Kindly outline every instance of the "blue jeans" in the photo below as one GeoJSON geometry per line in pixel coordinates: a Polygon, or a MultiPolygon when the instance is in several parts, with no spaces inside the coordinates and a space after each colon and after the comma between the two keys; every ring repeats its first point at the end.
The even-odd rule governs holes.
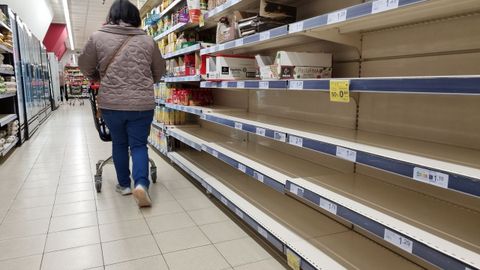
{"type": "Polygon", "coordinates": [[[112,137],[112,155],[119,185],[123,187],[131,187],[129,163],[129,147],[133,163],[133,177],[135,186],[140,184],[148,188],[150,183],[149,180],[149,161],[148,156],[147,141],[149,134],[154,112],[153,110],[145,111],[119,111],[102,109],[102,116],[109,130],[112,137]]]}

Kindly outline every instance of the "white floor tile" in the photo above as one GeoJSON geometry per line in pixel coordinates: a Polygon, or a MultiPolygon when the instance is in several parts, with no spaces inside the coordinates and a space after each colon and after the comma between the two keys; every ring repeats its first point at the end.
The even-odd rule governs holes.
{"type": "Polygon", "coordinates": [[[103,265],[102,256],[102,251],[100,245],[96,244],[97,245],[93,245],[69,249],[63,250],[47,253],[45,253],[43,260],[41,270],[70,270],[86,269],[91,268],[98,267],[103,265]]]}
{"type": "Polygon", "coordinates": [[[171,270],[218,270],[229,268],[230,266],[212,244],[208,246],[205,246],[181,251],[170,253],[164,255],[167,264],[171,270]]]}
{"type": "Polygon", "coordinates": [[[99,231],[97,226],[92,226],[94,227],[89,227],[64,231],[53,233],[48,234],[45,248],[45,252],[49,252],[77,247],[89,245],[96,244],[100,243],[99,231]]]}
{"type": "Polygon", "coordinates": [[[152,235],[138,237],[125,239],[111,242],[102,243],[105,265],[129,261],[132,260],[161,254],[160,251],[152,235]]]}
{"type": "Polygon", "coordinates": [[[35,256],[31,256],[18,258],[2,261],[0,261],[0,269],[5,270],[33,270],[40,269],[41,262],[42,258],[42,255],[33,255],[35,256]]]}

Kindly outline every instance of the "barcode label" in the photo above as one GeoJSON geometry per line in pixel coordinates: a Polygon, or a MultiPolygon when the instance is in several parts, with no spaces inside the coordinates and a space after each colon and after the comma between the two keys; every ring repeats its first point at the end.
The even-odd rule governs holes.
{"type": "Polygon", "coordinates": [[[266,230],[259,226],[257,228],[258,233],[263,237],[266,239],[268,238],[268,234],[266,230]]]}
{"type": "Polygon", "coordinates": [[[322,209],[326,210],[331,213],[336,215],[337,213],[337,206],[336,204],[329,201],[325,199],[321,198],[320,199],[319,205],[322,209]]]}
{"type": "Polygon", "coordinates": [[[303,86],[304,82],[302,81],[289,81],[289,89],[296,90],[302,90],[303,88],[303,86]]]}
{"type": "Polygon", "coordinates": [[[243,124],[241,123],[235,122],[234,127],[234,128],[238,130],[242,130],[243,128],[243,124]]]}
{"type": "Polygon", "coordinates": [[[237,84],[237,88],[243,88],[241,89],[245,88],[245,82],[243,81],[238,81],[237,84]]]}
{"type": "Polygon", "coordinates": [[[303,196],[304,190],[304,189],[294,184],[290,184],[290,192],[298,196],[303,196]]]}
{"type": "Polygon", "coordinates": [[[253,174],[254,178],[263,183],[264,181],[264,175],[255,171],[254,172],[253,174]]]}
{"type": "Polygon", "coordinates": [[[236,40],[235,41],[235,47],[243,46],[244,42],[243,44],[243,38],[241,38],[236,40]]]}
{"type": "Polygon", "coordinates": [[[259,83],[259,88],[262,89],[269,89],[269,82],[267,81],[262,81],[260,82],[259,83]]]}
{"type": "Polygon", "coordinates": [[[236,215],[242,219],[244,218],[243,212],[239,209],[237,207],[235,210],[236,215]]]}
{"type": "Polygon", "coordinates": [[[237,166],[238,170],[239,170],[244,173],[246,173],[246,166],[240,163],[239,162],[237,166]]]}
{"type": "Polygon", "coordinates": [[[413,179],[414,179],[418,181],[430,184],[440,187],[444,188],[448,188],[449,179],[449,175],[444,173],[434,171],[422,168],[416,167],[414,169],[413,175],[413,179]]]}
{"type": "Polygon", "coordinates": [[[398,8],[399,4],[399,0],[374,0],[372,3],[372,12],[373,14],[381,12],[398,8]]]}
{"type": "Polygon", "coordinates": [[[289,144],[301,147],[303,147],[303,138],[294,136],[293,135],[289,135],[289,144]]]}
{"type": "Polygon", "coordinates": [[[336,148],[336,156],[349,161],[356,162],[356,155],[357,155],[356,151],[338,146],[336,148]]]}
{"type": "Polygon", "coordinates": [[[274,134],[274,139],[278,141],[285,142],[286,142],[286,134],[284,133],[275,131],[274,134]]]}
{"type": "Polygon", "coordinates": [[[225,197],[221,197],[221,201],[224,205],[228,206],[228,201],[225,197]]]}
{"type": "Polygon", "coordinates": [[[261,32],[260,35],[259,39],[261,40],[259,41],[263,41],[269,39],[270,39],[270,32],[268,31],[264,31],[266,32],[261,32]]]}
{"type": "Polygon", "coordinates": [[[258,127],[256,127],[256,134],[261,136],[265,136],[266,134],[266,129],[258,127]]]}
{"type": "Polygon", "coordinates": [[[298,22],[290,24],[289,29],[289,33],[294,33],[298,32],[303,31],[303,21],[299,21],[301,22],[298,22]]]}
{"type": "Polygon", "coordinates": [[[328,25],[340,22],[345,21],[347,17],[347,11],[348,10],[344,9],[342,10],[341,10],[334,12],[328,14],[327,23],[328,25]]]}
{"type": "Polygon", "coordinates": [[[410,253],[412,253],[413,247],[413,242],[407,238],[387,229],[385,229],[384,234],[384,239],[394,245],[410,253]]]}

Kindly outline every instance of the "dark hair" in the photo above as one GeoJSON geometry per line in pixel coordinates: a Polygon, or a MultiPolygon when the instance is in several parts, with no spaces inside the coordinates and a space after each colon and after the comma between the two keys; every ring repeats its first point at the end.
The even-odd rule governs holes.
{"type": "Polygon", "coordinates": [[[132,25],[133,27],[137,27],[141,26],[141,20],[139,11],[137,7],[128,0],[116,0],[112,5],[110,9],[109,13],[107,17],[107,24],[114,24],[118,25],[122,22],[132,25]]]}

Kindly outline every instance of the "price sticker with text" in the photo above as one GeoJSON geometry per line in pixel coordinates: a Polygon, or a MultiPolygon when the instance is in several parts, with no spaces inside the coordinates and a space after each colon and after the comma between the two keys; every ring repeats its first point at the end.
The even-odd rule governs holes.
{"type": "Polygon", "coordinates": [[[339,102],[348,103],[350,100],[350,92],[349,94],[350,86],[350,81],[348,80],[330,80],[330,101],[335,102],[339,102]]]}
{"type": "Polygon", "coordinates": [[[262,136],[266,136],[266,129],[258,127],[256,127],[256,134],[262,136]]]}
{"type": "Polygon", "coordinates": [[[243,212],[239,209],[237,207],[235,210],[236,215],[242,219],[244,218],[243,212]]]}
{"type": "Polygon", "coordinates": [[[304,81],[289,81],[289,89],[294,90],[303,90],[304,86],[302,85],[304,85],[304,81]]]}
{"type": "Polygon", "coordinates": [[[337,146],[336,149],[336,156],[346,160],[348,160],[352,162],[356,162],[357,152],[354,150],[348,149],[343,147],[337,146]]]}
{"type": "Polygon", "coordinates": [[[242,130],[243,128],[243,124],[241,123],[235,122],[234,127],[234,128],[238,130],[242,130]]]}
{"type": "Polygon", "coordinates": [[[244,173],[246,173],[246,166],[240,163],[239,162],[237,167],[238,169],[239,170],[244,173]]]}
{"type": "Polygon", "coordinates": [[[373,14],[381,12],[398,8],[399,4],[399,0],[374,0],[372,3],[372,12],[373,14]]]}
{"type": "Polygon", "coordinates": [[[328,25],[345,21],[347,17],[347,10],[345,9],[337,11],[328,14],[327,23],[328,25]]]}
{"type": "Polygon", "coordinates": [[[320,199],[319,205],[322,209],[326,210],[331,213],[336,215],[337,213],[337,206],[336,204],[329,201],[325,199],[321,198],[320,199]]]}
{"type": "Polygon", "coordinates": [[[262,89],[269,89],[269,82],[267,81],[262,81],[260,82],[259,83],[259,88],[262,89]]]}
{"type": "Polygon", "coordinates": [[[286,142],[286,133],[279,132],[275,131],[274,134],[274,139],[278,141],[285,142],[286,142]]]}
{"type": "Polygon", "coordinates": [[[287,248],[286,250],[287,262],[288,266],[289,266],[294,270],[301,270],[301,258],[292,251],[291,250],[287,248]]]}
{"type": "Polygon", "coordinates": [[[263,237],[266,239],[268,238],[268,234],[266,230],[259,226],[257,228],[258,233],[263,237]]]}
{"type": "Polygon", "coordinates": [[[304,26],[303,21],[301,21],[299,22],[293,23],[289,25],[289,32],[290,34],[293,33],[299,32],[304,30],[303,27],[304,26]]]}
{"type": "Polygon", "coordinates": [[[304,192],[304,189],[294,184],[290,184],[290,192],[298,196],[303,196],[304,192]]]}
{"type": "Polygon", "coordinates": [[[410,253],[412,253],[413,249],[413,241],[407,238],[387,229],[385,229],[384,234],[384,239],[394,245],[410,253]]]}
{"type": "Polygon", "coordinates": [[[301,147],[303,147],[303,138],[291,135],[289,135],[289,144],[301,147]]]}
{"type": "Polygon", "coordinates": [[[243,89],[244,87],[245,89],[245,82],[243,81],[238,81],[237,84],[237,88],[243,89]]]}
{"type": "Polygon", "coordinates": [[[254,172],[253,174],[254,178],[263,183],[264,181],[264,175],[255,171],[254,172]]]}
{"type": "Polygon", "coordinates": [[[216,158],[218,158],[218,152],[216,150],[212,150],[212,155],[216,158]]]}
{"type": "Polygon", "coordinates": [[[270,31],[264,31],[266,32],[261,32],[260,35],[260,41],[262,41],[270,39],[270,31]]]}
{"type": "Polygon", "coordinates": [[[228,86],[228,82],[226,81],[222,81],[221,84],[222,89],[223,88],[227,88],[228,86]]]}

